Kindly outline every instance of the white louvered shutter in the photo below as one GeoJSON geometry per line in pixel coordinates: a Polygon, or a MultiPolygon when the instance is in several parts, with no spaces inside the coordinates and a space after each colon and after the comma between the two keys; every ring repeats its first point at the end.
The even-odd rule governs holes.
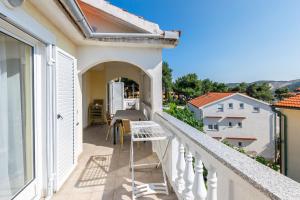
{"type": "Polygon", "coordinates": [[[57,105],[57,149],[56,147],[57,152],[56,163],[57,163],[56,182],[56,190],[58,190],[71,173],[74,166],[74,129],[74,66],[74,58],[65,53],[61,50],[58,49],[56,56],[56,71],[57,105]]]}

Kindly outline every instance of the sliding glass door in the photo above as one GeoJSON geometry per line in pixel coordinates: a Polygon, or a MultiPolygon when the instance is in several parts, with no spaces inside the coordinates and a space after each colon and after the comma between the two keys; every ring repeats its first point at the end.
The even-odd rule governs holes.
{"type": "Polygon", "coordinates": [[[33,89],[33,79],[32,75],[33,67],[33,47],[12,37],[0,32],[0,200],[8,200],[13,198],[33,180],[35,176],[34,171],[34,144],[33,121],[33,89]]]}

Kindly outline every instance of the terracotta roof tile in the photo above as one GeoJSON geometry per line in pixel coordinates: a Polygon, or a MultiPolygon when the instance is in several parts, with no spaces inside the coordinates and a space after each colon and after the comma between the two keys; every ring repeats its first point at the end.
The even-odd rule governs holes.
{"type": "Polygon", "coordinates": [[[204,95],[197,97],[193,99],[188,102],[189,103],[196,107],[201,107],[208,104],[218,100],[222,99],[231,95],[235,93],[216,92],[211,92],[204,95]]]}
{"type": "Polygon", "coordinates": [[[295,108],[300,108],[300,94],[297,95],[289,98],[287,98],[274,104],[274,106],[279,107],[295,108]]]}

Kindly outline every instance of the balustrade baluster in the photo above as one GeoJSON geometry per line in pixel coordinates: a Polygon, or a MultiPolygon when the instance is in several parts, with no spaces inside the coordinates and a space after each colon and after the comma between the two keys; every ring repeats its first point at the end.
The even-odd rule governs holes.
{"type": "Polygon", "coordinates": [[[216,169],[213,167],[211,165],[208,169],[208,181],[207,179],[208,190],[207,199],[210,200],[217,200],[217,178],[216,169]]]}
{"type": "Polygon", "coordinates": [[[184,152],[184,146],[179,140],[179,150],[177,164],[177,173],[176,184],[178,192],[181,194],[184,189],[184,180],[183,178],[185,165],[184,152]]]}
{"type": "Polygon", "coordinates": [[[185,188],[183,192],[183,196],[185,200],[190,200],[194,199],[194,196],[192,190],[194,178],[193,160],[193,156],[189,148],[186,148],[186,165],[184,174],[185,188]]]}
{"type": "Polygon", "coordinates": [[[207,193],[204,179],[203,174],[204,170],[203,169],[203,164],[198,153],[196,153],[195,156],[195,176],[194,180],[193,189],[194,199],[197,200],[205,200],[207,195],[207,193]]]}

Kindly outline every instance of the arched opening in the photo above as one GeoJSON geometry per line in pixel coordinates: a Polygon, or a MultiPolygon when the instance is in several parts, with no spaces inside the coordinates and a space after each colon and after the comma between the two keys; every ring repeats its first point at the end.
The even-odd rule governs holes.
{"type": "Polygon", "coordinates": [[[105,117],[107,113],[114,114],[118,110],[133,109],[142,110],[146,116],[150,115],[149,109],[145,109],[144,105],[151,105],[151,77],[140,68],[132,64],[124,62],[112,61],[99,64],[91,68],[82,74],[82,103],[83,127],[95,124],[101,124],[105,123],[105,117]]]}

